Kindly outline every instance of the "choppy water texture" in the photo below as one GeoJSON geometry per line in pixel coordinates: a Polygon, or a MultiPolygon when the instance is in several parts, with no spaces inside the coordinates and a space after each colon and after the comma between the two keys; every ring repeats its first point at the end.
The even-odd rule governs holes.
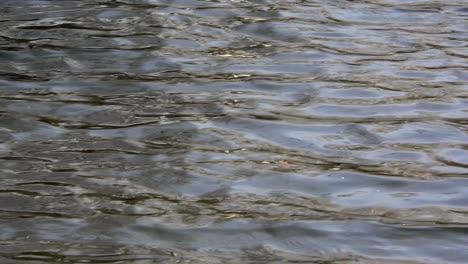
{"type": "Polygon", "coordinates": [[[0,263],[374,263],[467,263],[468,257],[468,6],[466,0],[362,0],[302,0],[0,0],[0,263]]]}

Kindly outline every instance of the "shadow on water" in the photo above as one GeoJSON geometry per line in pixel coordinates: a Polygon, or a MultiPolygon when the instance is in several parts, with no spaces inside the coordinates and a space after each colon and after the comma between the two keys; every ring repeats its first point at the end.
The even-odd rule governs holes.
{"type": "Polygon", "coordinates": [[[466,9],[460,0],[445,4],[426,1],[401,2],[388,0],[368,1],[289,1],[258,0],[224,1],[137,0],[66,1],[3,1],[0,5],[0,263],[244,263],[464,263],[466,255],[468,215],[466,186],[467,181],[466,84],[465,24],[466,9]]]}

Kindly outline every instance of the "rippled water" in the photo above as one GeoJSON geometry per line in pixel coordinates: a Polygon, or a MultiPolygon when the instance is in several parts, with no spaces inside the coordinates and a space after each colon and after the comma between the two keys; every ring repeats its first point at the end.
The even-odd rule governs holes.
{"type": "Polygon", "coordinates": [[[466,263],[468,256],[468,8],[466,0],[362,0],[289,0],[0,0],[0,263],[443,263],[466,263]]]}

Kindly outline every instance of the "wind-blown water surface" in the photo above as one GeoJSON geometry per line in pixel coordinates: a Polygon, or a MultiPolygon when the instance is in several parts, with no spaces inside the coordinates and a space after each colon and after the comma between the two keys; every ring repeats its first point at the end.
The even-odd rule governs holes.
{"type": "Polygon", "coordinates": [[[328,1],[228,0],[1,0],[0,5],[0,263],[409,263],[466,263],[468,256],[468,7],[466,1],[411,0],[328,1]]]}

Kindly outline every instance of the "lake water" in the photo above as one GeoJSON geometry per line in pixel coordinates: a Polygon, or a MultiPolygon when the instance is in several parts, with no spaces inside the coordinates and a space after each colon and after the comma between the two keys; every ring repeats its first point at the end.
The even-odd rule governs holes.
{"type": "Polygon", "coordinates": [[[30,263],[363,263],[468,263],[468,6],[466,0],[289,0],[0,0],[0,264],[30,263]]]}

